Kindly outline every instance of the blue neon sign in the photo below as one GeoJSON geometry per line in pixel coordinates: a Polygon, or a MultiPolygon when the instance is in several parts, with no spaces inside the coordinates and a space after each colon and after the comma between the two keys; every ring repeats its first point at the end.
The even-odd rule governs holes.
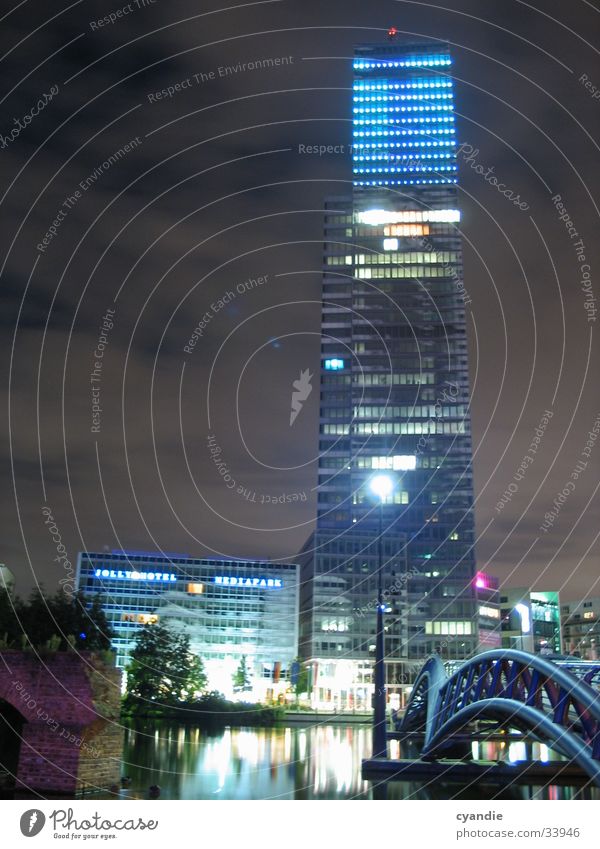
{"type": "Polygon", "coordinates": [[[324,363],[324,368],[327,370],[341,370],[345,368],[345,363],[343,359],[335,358],[326,359],[324,363]]]}
{"type": "Polygon", "coordinates": [[[177,581],[177,577],[174,573],[158,572],[144,572],[124,570],[102,569],[95,569],[94,573],[94,577],[99,578],[106,578],[122,580],[144,581],[151,582],[173,582],[177,581]]]}
{"type": "Polygon", "coordinates": [[[275,588],[283,588],[283,580],[278,578],[253,577],[231,576],[214,576],[214,583],[216,584],[229,586],[244,587],[275,588]]]}

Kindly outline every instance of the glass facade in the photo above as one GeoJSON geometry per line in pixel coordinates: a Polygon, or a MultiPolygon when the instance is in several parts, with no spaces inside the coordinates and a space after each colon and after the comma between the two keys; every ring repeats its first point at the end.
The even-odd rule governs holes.
{"type": "Polygon", "coordinates": [[[386,658],[389,665],[402,658],[416,661],[436,651],[449,660],[471,656],[478,647],[479,619],[475,579],[473,496],[465,303],[456,173],[451,56],[440,44],[387,44],[358,46],[354,60],[353,193],[326,200],[324,268],[322,291],[322,356],[317,530],[300,555],[303,572],[300,643],[303,656],[316,662],[336,658],[357,661],[373,660],[376,559],[362,559],[354,549],[373,550],[378,534],[379,508],[368,488],[374,470],[386,469],[394,480],[394,491],[383,504],[384,586],[397,586],[392,614],[386,617],[386,658]],[[322,584],[343,579],[348,623],[343,640],[323,632],[322,584]],[[371,600],[371,616],[361,617],[366,597],[371,600]]]}
{"type": "Polygon", "coordinates": [[[597,661],[600,657],[600,597],[596,596],[565,604],[561,606],[561,617],[565,652],[580,657],[585,660],[597,661]]]}
{"type": "Polygon", "coordinates": [[[501,601],[502,633],[502,647],[507,648],[514,648],[538,654],[562,654],[562,636],[559,592],[535,591],[525,588],[510,588],[502,591],[501,601]]]}
{"type": "Polygon", "coordinates": [[[103,609],[115,634],[113,645],[117,653],[117,665],[125,668],[139,630],[148,623],[159,622],[190,636],[191,649],[204,660],[210,688],[232,695],[232,677],[242,657],[246,657],[255,696],[264,698],[288,677],[289,669],[298,651],[298,567],[293,564],[278,564],[270,562],[205,559],[120,552],[110,553],[85,553],[78,555],[77,585],[89,599],[100,593],[103,609]]]}

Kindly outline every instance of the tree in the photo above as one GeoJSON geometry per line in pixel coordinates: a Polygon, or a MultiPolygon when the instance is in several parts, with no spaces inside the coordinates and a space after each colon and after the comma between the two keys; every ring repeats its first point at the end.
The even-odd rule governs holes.
{"type": "Polygon", "coordinates": [[[309,674],[308,669],[298,656],[294,661],[291,668],[291,686],[296,696],[296,702],[298,702],[299,696],[303,693],[307,693],[309,684],[309,674]]]}
{"type": "Polygon", "coordinates": [[[145,626],[140,632],[127,669],[127,695],[139,699],[167,703],[192,700],[206,688],[207,680],[202,660],[190,651],[189,636],[176,633],[164,626],[156,623],[145,626]]]}
{"type": "Polygon", "coordinates": [[[175,634],[170,632],[172,643],[172,657],[169,669],[169,681],[171,698],[178,701],[194,700],[198,695],[206,689],[207,679],[202,659],[190,651],[190,639],[188,635],[182,634],[175,634]]]}
{"type": "Polygon", "coordinates": [[[10,647],[19,645],[22,631],[19,621],[23,602],[18,598],[12,598],[4,588],[0,588],[0,642],[7,647],[10,647]]]}
{"type": "Polygon", "coordinates": [[[64,650],[70,647],[91,650],[105,650],[109,648],[113,634],[102,609],[100,597],[96,596],[90,604],[81,593],[72,597],[61,591],[46,597],[41,587],[35,589],[26,603],[18,598],[11,599],[4,591],[0,591],[0,639],[6,641],[8,645],[41,648],[52,647],[53,650],[64,650]]]}
{"type": "Polygon", "coordinates": [[[75,627],[74,632],[76,639],[76,647],[92,651],[97,650],[108,650],[111,645],[111,640],[114,635],[102,608],[102,602],[99,593],[95,596],[90,604],[85,602],[84,597],[80,594],[74,598],[73,603],[75,607],[75,627]]]}
{"type": "Polygon", "coordinates": [[[250,673],[248,668],[246,656],[242,656],[237,669],[233,676],[233,684],[235,692],[245,692],[251,689],[251,680],[250,673]]]}

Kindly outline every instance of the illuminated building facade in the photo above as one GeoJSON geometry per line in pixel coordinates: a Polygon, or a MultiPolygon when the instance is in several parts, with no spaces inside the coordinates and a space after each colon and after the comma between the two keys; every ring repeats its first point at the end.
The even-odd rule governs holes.
{"type": "Polygon", "coordinates": [[[500,599],[499,582],[498,578],[481,571],[477,571],[475,579],[475,593],[477,605],[477,618],[478,652],[500,648],[502,644],[500,599]]]}
{"type": "Polygon", "coordinates": [[[221,560],[208,558],[196,559],[178,555],[156,555],[151,553],[118,551],[110,553],[79,553],[77,570],[77,585],[89,600],[99,593],[104,612],[115,635],[113,642],[117,655],[117,666],[126,667],[138,633],[146,624],[158,622],[190,637],[191,650],[204,660],[210,688],[218,690],[230,697],[233,693],[232,677],[242,658],[246,658],[251,677],[252,697],[271,699],[288,688],[290,667],[298,652],[298,569],[297,565],[255,561],[221,560]]]}
{"type": "Polygon", "coordinates": [[[519,649],[536,654],[562,654],[562,636],[559,592],[551,592],[535,591],[528,588],[503,589],[500,597],[502,626],[502,647],[519,649]]]}
{"type": "Polygon", "coordinates": [[[600,597],[596,596],[577,601],[571,602],[561,605],[561,619],[565,652],[580,657],[585,660],[596,661],[600,659],[600,597]]]}
{"type": "Polygon", "coordinates": [[[479,621],[475,582],[473,496],[465,303],[469,300],[463,283],[453,101],[452,60],[447,47],[438,43],[403,44],[392,41],[381,45],[361,45],[355,51],[353,94],[353,194],[326,200],[324,273],[322,287],[321,393],[317,530],[301,552],[301,655],[312,664],[318,703],[338,698],[342,707],[349,704],[350,681],[368,680],[374,654],[375,606],[379,509],[368,489],[372,474],[387,471],[394,480],[394,492],[383,504],[384,587],[388,588],[385,645],[388,692],[399,695],[412,662],[417,668],[432,651],[448,659],[466,658],[478,650],[479,621]],[[340,687],[335,688],[336,669],[344,669],[340,687]]]}

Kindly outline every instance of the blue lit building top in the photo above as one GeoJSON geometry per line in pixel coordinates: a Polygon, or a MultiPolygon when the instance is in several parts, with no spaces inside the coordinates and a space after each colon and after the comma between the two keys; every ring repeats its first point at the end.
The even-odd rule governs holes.
{"type": "Polygon", "coordinates": [[[455,136],[453,81],[449,75],[452,59],[444,45],[432,50],[431,45],[405,45],[401,47],[385,44],[358,47],[354,61],[353,106],[353,178],[355,187],[410,185],[452,185],[456,183],[455,136]]]}

